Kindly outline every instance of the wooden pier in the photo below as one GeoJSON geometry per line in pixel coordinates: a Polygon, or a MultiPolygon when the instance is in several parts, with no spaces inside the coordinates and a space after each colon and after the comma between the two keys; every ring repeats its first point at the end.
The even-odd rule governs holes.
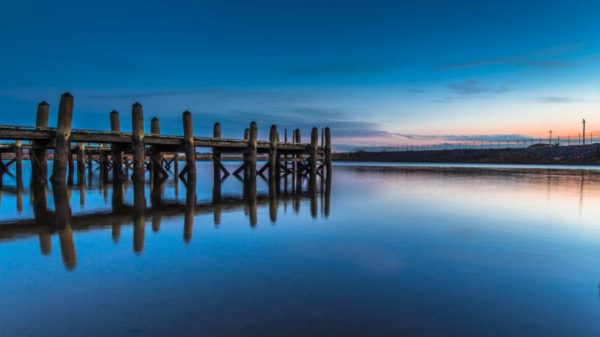
{"type": "Polygon", "coordinates": [[[226,139],[221,137],[221,123],[215,123],[212,138],[193,135],[192,113],[185,111],[182,115],[182,135],[161,135],[159,118],[151,118],[151,133],[145,134],[143,108],[140,103],[133,104],[131,114],[133,131],[125,132],[121,131],[119,112],[111,111],[109,117],[110,131],[72,129],[74,98],[68,92],[61,96],[56,127],[49,127],[49,104],[45,102],[38,103],[35,127],[14,126],[0,126],[0,141],[11,141],[15,143],[0,145],[0,155],[11,152],[12,158],[0,161],[0,177],[14,166],[18,173],[25,149],[32,165],[32,180],[39,184],[46,184],[48,179],[48,159],[52,158],[52,175],[50,179],[54,186],[73,182],[75,176],[83,180],[86,167],[90,170],[95,163],[107,178],[111,174],[113,179],[126,179],[128,170],[132,170],[131,181],[140,187],[138,196],[142,197],[146,171],[150,171],[150,176],[155,186],[168,177],[168,171],[164,168],[173,165],[179,177],[193,191],[196,183],[195,162],[197,158],[196,148],[211,148],[214,167],[214,181],[225,180],[231,174],[221,162],[223,154],[240,154],[243,158],[243,163],[232,175],[252,185],[258,175],[277,181],[292,174],[313,179],[331,169],[331,135],[329,127],[321,130],[321,146],[318,137],[320,131],[316,128],[311,129],[311,143],[301,143],[300,130],[295,130],[291,142],[287,142],[287,129],[284,142],[280,141],[277,125],[270,126],[269,140],[258,140],[258,125],[253,121],[245,131],[243,139],[226,139]],[[260,155],[268,157],[266,165],[257,168],[257,160],[260,155]],[[179,159],[182,155],[185,162],[183,169],[179,171],[179,159]]]}

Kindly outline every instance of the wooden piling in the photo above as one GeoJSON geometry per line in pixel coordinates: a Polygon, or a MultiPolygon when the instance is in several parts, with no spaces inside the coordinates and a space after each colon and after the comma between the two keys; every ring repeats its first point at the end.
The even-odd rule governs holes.
{"type": "Polygon", "coordinates": [[[326,167],[327,171],[331,171],[332,161],[332,150],[331,135],[331,131],[329,127],[326,127],[324,131],[325,144],[324,148],[325,154],[324,152],[326,167]]]}
{"type": "Polygon", "coordinates": [[[77,177],[78,185],[81,186],[85,183],[85,170],[86,166],[85,159],[85,145],[82,143],[78,143],[77,148],[77,177]]]}
{"type": "Polygon", "coordinates": [[[132,123],[133,163],[133,177],[134,183],[139,182],[143,185],[145,178],[145,155],[144,140],[143,117],[143,107],[139,102],[132,105],[132,123]]]}
{"type": "Polygon", "coordinates": [[[184,143],[184,147],[186,159],[186,165],[185,169],[188,188],[195,189],[196,177],[196,170],[195,166],[196,162],[196,155],[194,143],[192,118],[191,113],[192,112],[186,111],[183,114],[184,143]]]}
{"type": "Polygon", "coordinates": [[[257,212],[256,179],[256,175],[257,171],[256,167],[257,155],[257,135],[258,131],[256,122],[253,121],[250,125],[248,139],[248,146],[246,160],[246,164],[244,184],[249,211],[249,216],[250,226],[254,228],[257,223],[257,212]]]}
{"type": "Polygon", "coordinates": [[[250,125],[248,141],[248,153],[246,165],[246,170],[247,174],[250,179],[256,179],[256,175],[257,169],[256,170],[257,152],[257,124],[253,121],[250,125]]]}
{"type": "Polygon", "coordinates": [[[16,173],[17,181],[23,180],[22,179],[22,157],[23,159],[22,145],[21,140],[16,140],[15,143],[15,155],[16,173]]]}
{"type": "MultiPolygon", "coordinates": [[[[295,182],[295,188],[297,193],[301,193],[302,185],[303,170],[300,160],[301,162],[301,154],[296,154],[294,162],[295,182]]],[[[295,144],[300,144],[301,142],[301,134],[300,129],[295,129],[294,132],[294,140],[295,144]]]]}
{"type": "Polygon", "coordinates": [[[59,105],[58,119],[56,132],[53,167],[53,173],[51,178],[52,184],[65,184],[69,151],[73,109],[73,96],[67,92],[61,96],[61,99],[59,105]]]}
{"type": "Polygon", "coordinates": [[[318,136],[318,130],[316,127],[312,128],[311,136],[310,155],[310,178],[316,177],[317,167],[317,158],[318,136]]]}
{"type": "Polygon", "coordinates": [[[39,129],[46,129],[48,128],[49,116],[49,105],[47,102],[43,101],[38,104],[38,107],[36,117],[36,128],[39,129]]]}
{"type": "MultiPolygon", "coordinates": [[[[47,165],[47,142],[34,140],[32,143],[31,150],[29,151],[29,155],[31,163],[31,173],[32,177],[31,181],[35,184],[46,185],[48,177],[47,176],[48,172],[47,165]]],[[[48,103],[44,101],[39,103],[37,107],[36,118],[36,129],[41,130],[48,128],[49,108],[48,103]]]]}
{"type": "Polygon", "coordinates": [[[278,150],[277,151],[278,144],[278,135],[277,126],[273,124],[270,128],[269,141],[270,141],[269,160],[269,180],[276,181],[279,175],[279,171],[278,150]]]}
{"type": "Polygon", "coordinates": [[[143,121],[143,107],[139,102],[132,105],[132,124],[133,166],[133,174],[132,178],[134,186],[134,205],[133,218],[134,232],[133,249],[136,254],[140,254],[143,250],[144,242],[145,210],[146,205],[144,187],[145,189],[145,151],[143,121]]]}
{"type": "MultiPolygon", "coordinates": [[[[111,154],[113,165],[112,164],[113,175],[113,179],[123,180],[125,179],[125,175],[123,171],[123,152],[121,148],[118,144],[111,144],[111,154]]],[[[120,133],[120,122],[119,115],[118,111],[114,110],[110,112],[110,118],[111,132],[116,133],[120,133]]]]}
{"type": "MultiPolygon", "coordinates": [[[[153,146],[152,149],[151,163],[153,183],[154,188],[159,188],[163,181],[165,177],[164,171],[162,167],[163,156],[159,146],[153,146]]],[[[153,117],[151,121],[151,134],[155,136],[160,135],[160,123],[158,118],[153,117]]]]}
{"type": "Polygon", "coordinates": [[[68,160],[68,185],[71,186],[73,185],[74,177],[75,166],[74,164],[72,147],[70,146],[69,145],[68,160]]]}
{"type": "Polygon", "coordinates": [[[189,243],[192,237],[194,216],[195,212],[196,196],[195,190],[196,186],[196,155],[193,134],[193,128],[191,112],[185,111],[183,114],[184,142],[184,146],[186,158],[186,167],[185,169],[187,177],[186,186],[186,205],[184,219],[184,242],[189,243]]]}
{"type": "Polygon", "coordinates": [[[153,117],[151,120],[151,134],[154,135],[160,135],[160,122],[158,118],[157,117],[153,117]]]}
{"type": "MultiPolygon", "coordinates": [[[[177,177],[179,173],[179,152],[177,152],[173,154],[173,168],[174,176],[177,177]]],[[[176,185],[177,187],[177,184],[176,185]]]]}
{"type": "MultiPolygon", "coordinates": [[[[220,202],[221,196],[221,179],[222,165],[221,161],[222,157],[220,149],[214,147],[212,148],[213,168],[213,202],[220,202]]],[[[217,140],[221,138],[221,126],[219,122],[215,122],[213,128],[213,139],[217,140]]]]}
{"type": "MultiPolygon", "coordinates": [[[[221,161],[222,155],[221,157],[221,152],[218,148],[214,147],[212,149],[213,166],[214,180],[215,183],[221,179],[221,165],[222,165],[221,161]]],[[[221,126],[219,122],[215,122],[213,128],[213,139],[217,140],[221,139],[221,126]]]]}

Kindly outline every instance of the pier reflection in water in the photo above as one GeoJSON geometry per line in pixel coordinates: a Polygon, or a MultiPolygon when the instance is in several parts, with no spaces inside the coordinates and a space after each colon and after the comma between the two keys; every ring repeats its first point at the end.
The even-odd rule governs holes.
{"type": "MultiPolygon", "coordinates": [[[[65,188],[71,212],[63,227],[56,221],[54,190],[34,192],[26,181],[19,190],[13,176],[5,175],[0,208],[3,224],[0,228],[0,336],[316,336],[600,336],[600,225],[600,170],[506,167],[393,167],[335,165],[333,179],[301,180],[301,191],[291,176],[282,177],[280,191],[258,176],[255,190],[232,178],[213,186],[212,163],[199,162],[195,197],[178,181],[168,180],[157,189],[147,174],[143,208],[136,213],[133,186],[128,182],[116,187],[102,180],[98,170],[82,189],[74,177],[74,184],[65,188]]],[[[23,175],[28,178],[28,166],[24,164],[23,175]]]]}
{"type": "MultiPolygon", "coordinates": [[[[149,222],[152,232],[160,232],[163,218],[183,219],[182,235],[184,243],[189,243],[193,237],[195,217],[199,214],[212,214],[215,228],[221,224],[222,213],[243,210],[252,229],[259,223],[258,214],[260,208],[268,208],[269,222],[274,225],[278,219],[278,213],[293,208],[295,213],[300,213],[300,205],[304,202],[308,203],[311,217],[316,218],[319,212],[317,199],[321,201],[321,215],[329,215],[331,188],[331,173],[313,180],[287,174],[282,179],[236,180],[225,184],[219,179],[198,184],[196,189],[188,189],[180,179],[167,179],[160,182],[148,178],[146,184],[136,184],[121,179],[109,180],[102,170],[96,175],[91,169],[86,178],[79,173],[75,183],[47,185],[35,182],[36,172],[32,172],[29,193],[30,208],[24,210],[23,201],[26,190],[23,186],[23,171],[21,167],[16,175],[7,174],[2,180],[10,181],[8,185],[3,185],[0,203],[2,214],[0,221],[0,243],[37,235],[39,239],[40,251],[44,256],[52,253],[52,236],[58,237],[61,255],[65,267],[70,270],[77,266],[77,254],[73,237],[80,231],[111,229],[112,240],[116,243],[120,241],[122,228],[131,226],[133,230],[133,251],[140,255],[144,249],[146,226],[149,222]],[[2,206],[2,193],[7,198],[15,201],[16,207],[11,210],[6,205],[2,206]],[[178,194],[180,190],[186,191],[183,198],[178,194]],[[145,204],[147,195],[151,204],[145,204]],[[205,193],[210,185],[211,193],[205,193]],[[243,193],[239,194],[239,184],[243,193]],[[78,206],[73,212],[72,206],[78,206]]],[[[210,177],[211,163],[198,161],[197,168],[201,177],[210,177]]],[[[25,162],[25,170],[29,173],[29,165],[25,162]]]]}

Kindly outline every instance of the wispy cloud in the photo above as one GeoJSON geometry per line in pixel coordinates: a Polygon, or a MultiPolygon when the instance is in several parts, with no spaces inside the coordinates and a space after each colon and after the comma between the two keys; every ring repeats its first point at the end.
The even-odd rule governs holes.
{"type": "Polygon", "coordinates": [[[575,43],[567,45],[537,50],[528,54],[513,56],[508,56],[493,58],[487,58],[458,63],[452,63],[434,67],[435,70],[455,70],[475,68],[488,66],[501,65],[515,66],[537,68],[562,68],[574,65],[578,61],[567,59],[567,56],[582,49],[585,45],[582,43],[575,43]]]}
{"type": "Polygon", "coordinates": [[[505,85],[495,86],[489,86],[485,84],[478,80],[470,79],[472,80],[466,80],[462,82],[448,84],[447,87],[454,93],[460,95],[473,95],[486,93],[491,94],[505,93],[511,90],[511,88],[505,85]]]}
{"type": "Polygon", "coordinates": [[[590,102],[594,102],[594,100],[584,99],[574,97],[564,96],[543,96],[541,97],[537,97],[535,100],[539,102],[546,103],[555,103],[560,104],[569,103],[590,102]]]}

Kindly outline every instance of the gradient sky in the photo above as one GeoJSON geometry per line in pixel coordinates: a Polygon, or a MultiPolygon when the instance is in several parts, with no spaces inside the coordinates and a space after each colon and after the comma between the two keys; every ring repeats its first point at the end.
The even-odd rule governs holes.
{"type": "Polygon", "coordinates": [[[490,139],[524,135],[546,135],[550,128],[557,135],[578,135],[581,118],[588,119],[588,131],[600,131],[600,2],[592,1],[158,1],[19,1],[3,3],[0,13],[0,124],[34,125],[36,103],[44,99],[51,104],[51,123],[55,123],[56,109],[60,93],[68,90],[75,95],[74,128],[109,129],[109,110],[116,109],[122,113],[122,126],[128,129],[132,102],[143,103],[147,124],[152,116],[160,117],[163,133],[181,134],[181,112],[187,109],[194,113],[195,131],[208,136],[213,122],[222,121],[224,136],[241,137],[243,128],[253,119],[258,122],[262,137],[267,135],[268,125],[276,122],[281,129],[301,127],[306,138],[311,126],[330,126],[338,149],[359,144],[379,145],[468,140],[485,135],[490,139]]]}

